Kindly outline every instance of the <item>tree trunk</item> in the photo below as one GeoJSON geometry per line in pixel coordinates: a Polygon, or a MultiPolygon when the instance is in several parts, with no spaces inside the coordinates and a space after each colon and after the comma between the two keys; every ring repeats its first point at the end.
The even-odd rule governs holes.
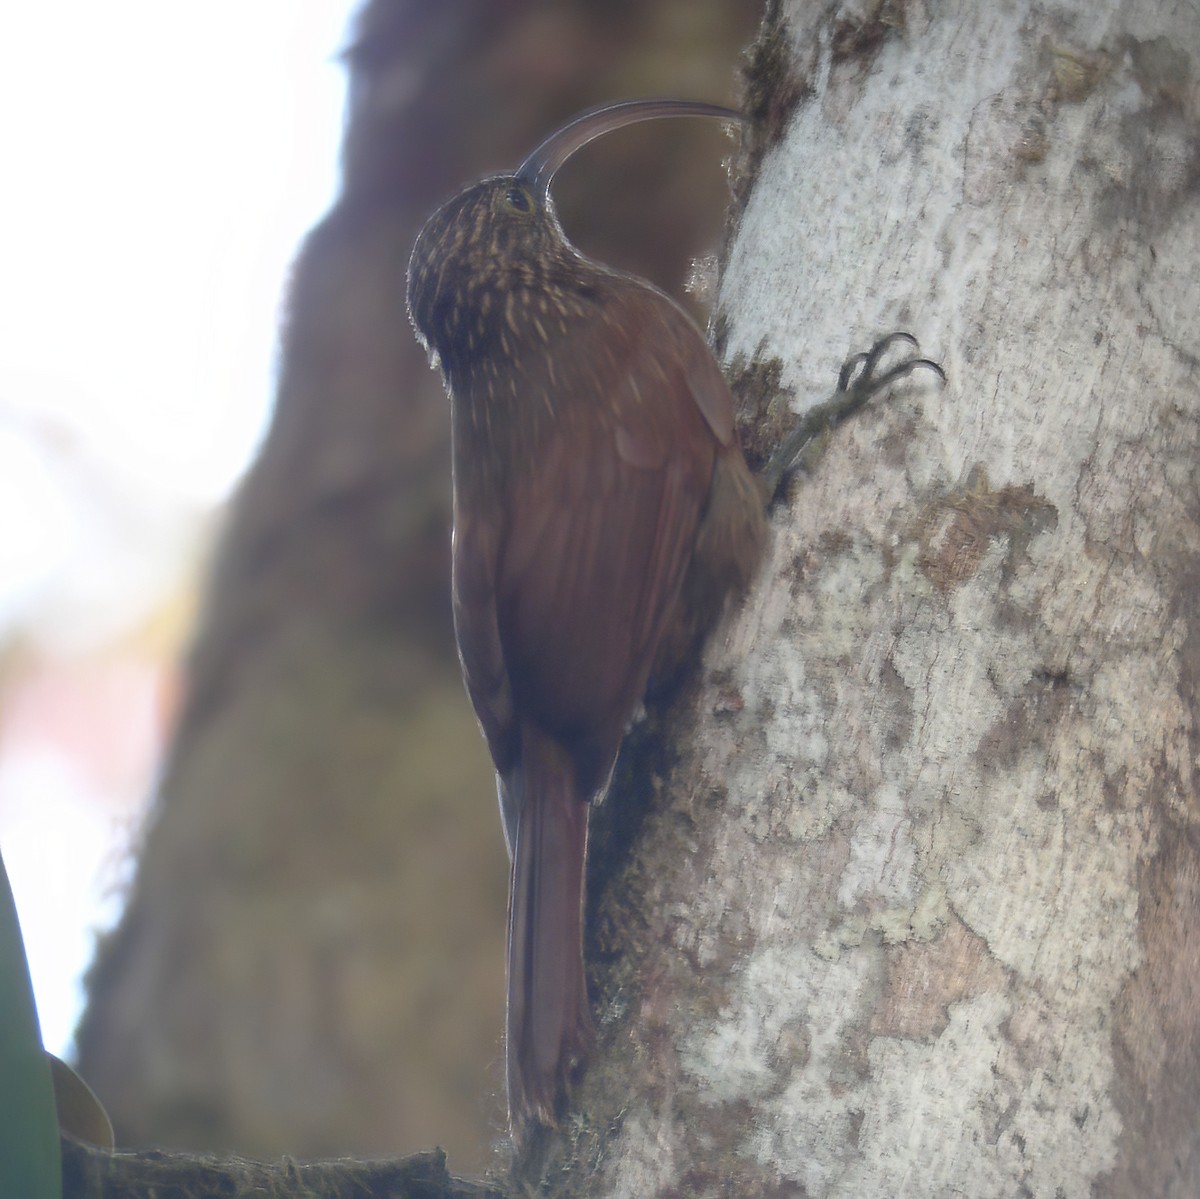
{"type": "Polygon", "coordinates": [[[890,329],[910,328],[949,373],[945,390],[916,375],[837,433],[810,476],[795,482],[757,592],[710,647],[702,679],[673,712],[674,757],[646,734],[626,755],[608,819],[633,849],[597,853],[592,952],[601,1040],[545,1171],[567,1168],[566,1193],[594,1196],[946,1196],[1179,1197],[1200,1195],[1200,817],[1196,707],[1200,670],[1200,29],[1195,5],[979,3],[820,7],[796,2],[773,10],[748,81],[759,139],[721,290],[720,346],[742,398],[752,446],[782,426],[784,405],[824,398],[842,358],[890,329]]]}

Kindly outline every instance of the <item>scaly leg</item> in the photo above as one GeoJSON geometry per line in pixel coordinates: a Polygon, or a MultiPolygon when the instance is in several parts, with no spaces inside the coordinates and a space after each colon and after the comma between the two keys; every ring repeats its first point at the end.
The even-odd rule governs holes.
{"type": "Polygon", "coordinates": [[[944,383],[946,376],[941,367],[930,359],[915,356],[900,362],[877,375],[876,370],[887,351],[898,342],[909,343],[919,354],[919,345],[915,337],[899,330],[879,339],[868,351],[855,354],[845,362],[839,374],[837,389],[829,399],[809,410],[772,456],[763,472],[762,480],[769,503],[773,501],[783,481],[809,443],[819,436],[827,434],[860,409],[875,395],[919,368],[931,369],[944,383]]]}

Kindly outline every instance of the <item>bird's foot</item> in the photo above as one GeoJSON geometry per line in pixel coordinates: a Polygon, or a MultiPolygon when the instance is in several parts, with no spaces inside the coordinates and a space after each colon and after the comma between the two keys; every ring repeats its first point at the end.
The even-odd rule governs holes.
{"type": "Polygon", "coordinates": [[[945,383],[945,372],[936,362],[919,356],[919,345],[915,337],[906,332],[898,331],[879,339],[868,351],[855,354],[844,363],[839,373],[837,389],[829,399],[809,410],[772,456],[762,475],[769,503],[773,500],[784,478],[795,467],[810,444],[822,439],[847,418],[863,407],[872,397],[919,368],[931,369],[945,383]],[[913,347],[913,355],[880,372],[880,364],[892,346],[901,342],[913,347]]]}

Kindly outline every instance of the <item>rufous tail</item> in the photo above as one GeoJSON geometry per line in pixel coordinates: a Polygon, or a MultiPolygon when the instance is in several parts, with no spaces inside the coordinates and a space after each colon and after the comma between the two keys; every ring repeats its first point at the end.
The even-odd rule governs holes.
{"type": "Polygon", "coordinates": [[[517,1140],[531,1123],[554,1124],[558,1102],[568,1084],[573,1066],[581,1059],[589,1040],[590,1020],[582,953],[584,881],[587,840],[588,803],[578,795],[572,765],[564,748],[539,731],[523,730],[521,763],[509,779],[509,801],[516,809],[516,833],[511,866],[509,902],[506,1062],[510,1125],[517,1140]]]}

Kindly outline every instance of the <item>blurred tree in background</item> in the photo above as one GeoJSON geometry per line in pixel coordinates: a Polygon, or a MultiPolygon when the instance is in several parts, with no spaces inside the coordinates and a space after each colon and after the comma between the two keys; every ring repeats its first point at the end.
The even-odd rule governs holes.
{"type": "MultiPolygon", "coordinates": [[[[244,483],[218,552],[187,670],[186,693],[123,921],[99,951],[79,1040],[81,1069],[110,1108],[120,1144],[227,1149],[253,1154],[391,1153],[444,1144],[457,1170],[479,1168],[504,1124],[501,1049],[506,864],[487,757],[460,685],[448,614],[448,418],[443,392],[410,333],[404,305],[406,259],[419,224],[438,202],[470,179],[513,165],[562,119],[595,102],[656,93],[732,101],[739,53],[759,18],[758,3],[436,0],[370,0],[359,14],[347,55],[351,86],[342,196],[300,251],[291,285],[276,413],[259,459],[244,483]]],[[[715,245],[728,193],[717,161],[728,151],[719,131],[689,122],[630,130],[595,146],[565,169],[556,191],[563,222],[580,248],[679,293],[692,257],[715,245]]]]}

